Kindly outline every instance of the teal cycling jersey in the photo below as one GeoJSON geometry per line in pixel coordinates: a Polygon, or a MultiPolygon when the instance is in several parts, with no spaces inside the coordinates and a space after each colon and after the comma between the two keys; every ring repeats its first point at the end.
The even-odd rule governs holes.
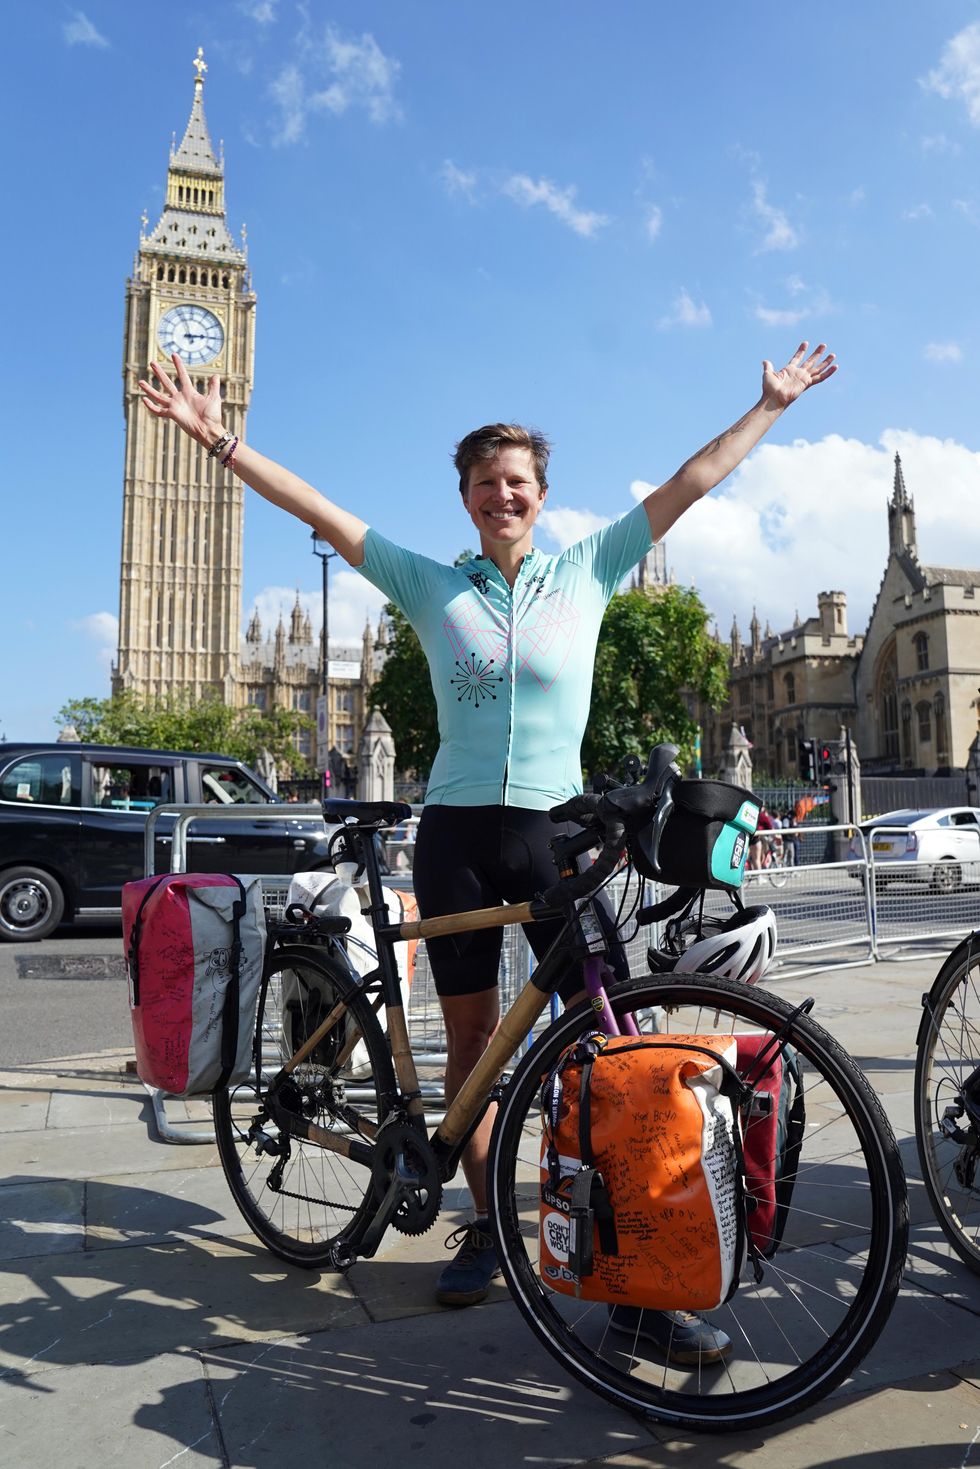
{"type": "Polygon", "coordinates": [[[596,644],[605,608],[626,574],[648,551],[653,540],[643,504],[555,556],[533,549],[524,557],[513,590],[491,560],[480,556],[459,566],[445,565],[396,545],[371,528],[367,533],[361,573],[402,610],[417,632],[428,663],[437,709],[440,744],[427,787],[427,805],[509,805],[543,811],[581,791],[580,749],[589,711],[596,644]]]}

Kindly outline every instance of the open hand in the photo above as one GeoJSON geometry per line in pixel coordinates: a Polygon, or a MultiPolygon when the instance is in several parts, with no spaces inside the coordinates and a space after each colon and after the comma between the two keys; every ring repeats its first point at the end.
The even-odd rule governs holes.
{"type": "Polygon", "coordinates": [[[171,421],[201,443],[214,438],[214,431],[221,428],[221,402],[219,377],[215,374],[210,378],[206,395],[198,392],[179,355],[174,353],[172,359],[177,379],[177,383],[156,363],[151,363],[151,370],[157,380],[155,387],[145,380],[139,380],[144,405],[155,417],[171,421]]]}
{"type": "Polygon", "coordinates": [[[794,401],[807,389],[828,379],[837,369],[834,353],[826,354],[826,344],[818,344],[807,357],[808,342],[803,341],[785,368],[778,371],[774,369],[773,363],[767,360],[763,361],[763,378],[762,393],[763,401],[775,407],[784,408],[794,401]]]}

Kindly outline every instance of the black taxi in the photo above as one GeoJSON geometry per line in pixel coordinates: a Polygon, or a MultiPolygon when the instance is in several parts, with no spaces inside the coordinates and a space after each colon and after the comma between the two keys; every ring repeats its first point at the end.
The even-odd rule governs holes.
{"type": "MultiPolygon", "coordinates": [[[[187,869],[201,872],[285,874],[327,865],[328,832],[322,820],[312,815],[289,816],[290,807],[246,764],[218,755],[79,743],[11,743],[0,743],[0,942],[45,938],[61,923],[85,918],[107,920],[120,916],[122,884],[144,875],[144,840],[147,814],[159,805],[200,804],[240,808],[240,819],[209,822],[206,816],[194,820],[188,831],[187,869]],[[249,809],[275,804],[282,818],[249,819],[249,809]]],[[[161,813],[156,822],[155,871],[169,871],[175,816],[161,813]]]]}

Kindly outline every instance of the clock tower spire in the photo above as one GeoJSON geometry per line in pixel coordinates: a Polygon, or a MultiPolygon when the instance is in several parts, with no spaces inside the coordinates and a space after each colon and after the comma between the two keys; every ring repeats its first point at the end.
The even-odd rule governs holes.
{"type": "Polygon", "coordinates": [[[123,376],[126,433],[118,659],[113,671],[113,689],[155,696],[184,691],[195,699],[214,690],[228,703],[240,703],[239,666],[244,491],[238,481],[173,426],[157,420],[142,409],[138,384],[154,359],[171,369],[170,355],[177,351],[201,387],[214,371],[221,375],[224,424],[243,437],[253,375],[255,302],[244,248],[235,244],[226,222],[223,157],[215,155],[204,112],[203,91],[207,66],[200,47],[194,62],[194,96],[181,146],[171,148],[164,209],[149,235],[144,224],[133,275],[127,283],[123,376]]]}

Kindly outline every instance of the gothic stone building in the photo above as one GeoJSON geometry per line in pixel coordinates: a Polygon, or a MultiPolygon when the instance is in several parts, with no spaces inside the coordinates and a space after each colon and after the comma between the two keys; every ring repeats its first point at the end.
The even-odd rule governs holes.
{"type": "Polygon", "coordinates": [[[751,739],[754,769],[774,777],[792,777],[799,773],[799,740],[838,738],[842,724],[852,731],[865,773],[936,772],[963,769],[978,726],[978,685],[980,681],[980,572],[924,565],[918,559],[913,501],[906,488],[900,458],[896,455],[893,493],[888,506],[889,556],[864,637],[848,633],[845,593],[837,591],[819,594],[817,615],[781,634],[762,633],[754,613],[748,643],[743,643],[736,622],[731,630],[730,705],[718,715],[705,715],[705,766],[720,767],[722,743],[734,722],[751,739]]]}
{"type": "MultiPolygon", "coordinates": [[[[157,420],[142,407],[138,384],[153,359],[171,369],[170,353],[179,352],[201,391],[212,372],[221,374],[224,424],[243,438],[253,382],[255,307],[244,240],[237,245],[228,231],[224,191],[224,161],[212,146],[202,102],[206,65],[198,49],[190,117],[180,146],[171,148],[163,213],[149,234],[145,215],[132,276],[127,283],[123,363],[125,446],[118,652],[111,687],[153,697],[184,690],[195,700],[213,690],[228,704],[315,710],[322,674],[322,643],[302,616],[264,640],[255,616],[244,641],[241,636],[244,488],[234,475],[171,425],[157,420]]],[[[364,707],[376,655],[365,639],[364,649],[331,646],[331,702],[327,744],[346,755],[357,748],[368,710],[364,707]]]]}

